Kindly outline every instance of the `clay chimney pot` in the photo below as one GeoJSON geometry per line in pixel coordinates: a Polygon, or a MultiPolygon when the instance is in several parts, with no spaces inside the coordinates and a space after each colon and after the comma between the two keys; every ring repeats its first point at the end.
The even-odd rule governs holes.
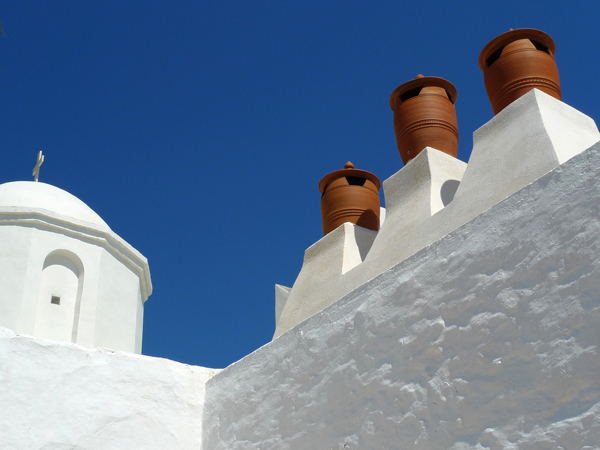
{"type": "Polygon", "coordinates": [[[454,104],[457,97],[456,88],[447,80],[436,77],[425,77],[419,74],[415,79],[401,85],[394,90],[390,98],[390,106],[394,113],[394,126],[398,149],[405,165],[425,148],[429,146],[455,157],[457,156],[458,146],[458,128],[454,104]]]}
{"type": "Polygon", "coordinates": [[[533,29],[511,30],[497,37],[488,43],[481,52],[479,59],[479,65],[484,74],[484,81],[494,114],[498,113],[511,103],[532,89],[536,88],[556,98],[561,101],[561,91],[558,71],[554,57],[555,45],[551,37],[542,31],[533,29]]]}
{"type": "Polygon", "coordinates": [[[344,169],[333,172],[325,176],[319,183],[319,189],[322,194],[321,201],[321,209],[323,224],[323,233],[327,234],[346,222],[350,222],[365,228],[377,231],[379,230],[380,202],[379,198],[380,180],[372,173],[362,170],[355,169],[353,164],[348,160],[344,169]]]}

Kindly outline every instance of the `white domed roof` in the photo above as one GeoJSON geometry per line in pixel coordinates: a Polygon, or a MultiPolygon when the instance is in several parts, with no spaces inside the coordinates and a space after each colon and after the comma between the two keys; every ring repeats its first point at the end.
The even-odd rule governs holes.
{"type": "Polygon", "coordinates": [[[108,226],[101,217],[82,201],[71,194],[61,189],[51,185],[39,182],[20,181],[0,184],[0,208],[15,208],[18,210],[28,210],[43,209],[57,214],[93,224],[104,228],[108,226]]]}

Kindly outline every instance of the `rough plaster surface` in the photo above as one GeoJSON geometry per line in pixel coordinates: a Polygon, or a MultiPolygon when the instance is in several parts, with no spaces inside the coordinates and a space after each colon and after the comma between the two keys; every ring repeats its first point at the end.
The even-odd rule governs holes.
{"type": "Polygon", "coordinates": [[[597,449],[600,441],[600,231],[600,144],[596,144],[459,228],[391,268],[208,381],[204,417],[204,449],[334,449],[597,449]]]}
{"type": "Polygon", "coordinates": [[[72,344],[55,342],[16,335],[7,329],[0,327],[0,447],[4,450],[80,450],[185,449],[200,449],[205,384],[215,370],[181,364],[167,360],[100,349],[90,349],[72,344]]]}
{"type": "MultiPolygon", "coordinates": [[[[279,336],[322,308],[329,305],[384,271],[392,267],[466,223],[499,202],[600,140],[600,135],[593,120],[580,112],[538,90],[532,90],[509,106],[474,133],[474,145],[468,165],[428,147],[397,173],[384,182],[387,215],[385,225],[380,229],[366,258],[345,275],[310,273],[310,283],[295,284],[277,325],[275,336],[279,336]]],[[[304,265],[296,283],[306,277],[304,265]]]]}

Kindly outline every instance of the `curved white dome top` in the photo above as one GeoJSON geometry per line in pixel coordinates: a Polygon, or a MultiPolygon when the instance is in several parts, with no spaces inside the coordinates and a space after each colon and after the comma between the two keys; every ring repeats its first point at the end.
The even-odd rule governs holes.
{"type": "Polygon", "coordinates": [[[0,184],[0,208],[4,208],[8,207],[23,210],[43,209],[48,211],[103,227],[108,227],[101,217],[82,201],[68,192],[54,186],[39,182],[19,181],[0,184]]]}

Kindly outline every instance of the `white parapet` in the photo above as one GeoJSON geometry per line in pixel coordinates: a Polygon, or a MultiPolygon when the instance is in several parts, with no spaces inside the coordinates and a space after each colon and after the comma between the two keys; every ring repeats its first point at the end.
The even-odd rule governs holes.
{"type": "Polygon", "coordinates": [[[596,124],[592,119],[568,105],[538,90],[534,89],[508,106],[491,120],[473,133],[474,145],[466,172],[456,194],[457,203],[460,203],[460,211],[456,213],[464,217],[463,223],[479,214],[523,187],[529,184],[600,140],[600,136],[596,124]]]}
{"type": "Polygon", "coordinates": [[[387,212],[388,216],[402,215],[404,223],[414,225],[426,218],[430,217],[451,202],[468,164],[430,147],[427,147],[416,157],[408,163],[405,169],[401,170],[383,182],[387,212]]]}
{"type": "Polygon", "coordinates": [[[303,266],[296,280],[277,323],[275,337],[329,305],[330,298],[337,298],[344,293],[348,285],[343,282],[352,283],[353,277],[347,273],[360,264],[366,256],[376,236],[377,232],[349,223],[344,223],[307,249],[305,253],[303,266]],[[307,302],[307,297],[315,300],[307,302]],[[327,291],[327,295],[323,295],[323,290],[327,291]]]}
{"type": "Polygon", "coordinates": [[[467,164],[433,148],[426,148],[404,168],[384,183],[386,195],[385,224],[378,233],[347,223],[330,233],[308,249],[305,254],[304,264],[277,325],[274,338],[334,302],[372,277],[374,271],[383,270],[404,259],[406,252],[415,250],[412,242],[420,242],[411,236],[420,233],[420,228],[424,222],[450,202],[465,170],[467,164]],[[397,251],[401,247],[405,253],[397,251]]]}
{"type": "Polygon", "coordinates": [[[305,286],[290,295],[290,300],[283,311],[275,333],[276,337],[363,284],[480,215],[485,211],[599,141],[600,134],[593,120],[570,106],[538,90],[533,90],[511,104],[474,133],[474,146],[468,164],[428,147],[398,172],[383,183],[387,210],[385,222],[365,257],[361,255],[362,263],[357,258],[349,277],[338,269],[341,251],[331,253],[329,244],[314,244],[307,252],[311,260],[319,261],[317,270],[309,269],[305,262],[297,283],[305,286]]]}
{"type": "Polygon", "coordinates": [[[44,449],[128,450],[135,449],[201,449],[205,386],[206,382],[217,370],[183,364],[167,360],[102,349],[92,349],[69,343],[58,342],[16,335],[6,328],[0,328],[0,448],[25,450],[44,449]]]}
{"type": "Polygon", "coordinates": [[[385,270],[420,248],[424,236],[422,226],[431,221],[431,217],[451,202],[467,167],[466,163],[435,149],[427,147],[401,170],[385,181],[383,185],[385,194],[387,215],[385,229],[381,231],[374,243],[365,264],[364,270],[369,272],[385,270]],[[377,261],[371,265],[368,261],[377,261]]]}

